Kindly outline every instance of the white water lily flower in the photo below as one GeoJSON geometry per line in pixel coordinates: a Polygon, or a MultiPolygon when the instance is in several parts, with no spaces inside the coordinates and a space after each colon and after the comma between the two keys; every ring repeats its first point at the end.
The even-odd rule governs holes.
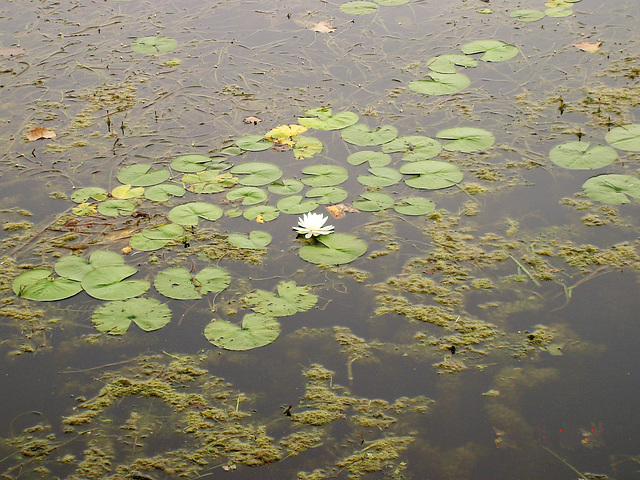
{"type": "Polygon", "coordinates": [[[333,233],[334,225],[324,225],[328,219],[328,217],[318,213],[307,213],[303,215],[303,217],[298,219],[298,225],[292,228],[299,234],[304,234],[306,239],[314,236],[325,235],[333,233]]]}

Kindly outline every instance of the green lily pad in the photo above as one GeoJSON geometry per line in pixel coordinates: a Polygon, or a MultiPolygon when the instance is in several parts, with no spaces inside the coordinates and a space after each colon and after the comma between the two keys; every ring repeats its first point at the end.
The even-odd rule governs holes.
{"type": "Polygon", "coordinates": [[[284,197],[277,202],[277,208],[284,213],[291,214],[300,214],[310,212],[316,209],[320,203],[313,199],[304,200],[304,197],[300,195],[293,195],[291,196],[284,197]]]}
{"type": "Polygon", "coordinates": [[[65,299],[73,296],[83,290],[80,282],[64,278],[53,278],[51,269],[32,269],[24,272],[14,279],[12,286],[14,293],[18,296],[26,299],[38,301],[55,301],[65,299]]]}
{"type": "Polygon", "coordinates": [[[470,80],[466,75],[459,73],[444,74],[435,72],[429,73],[430,79],[415,80],[408,83],[408,87],[414,92],[430,96],[445,95],[456,93],[466,88],[471,84],[470,80]]]}
{"type": "Polygon", "coordinates": [[[131,49],[136,53],[149,54],[156,54],[170,51],[176,48],[178,43],[176,40],[168,37],[160,36],[151,36],[147,37],[142,37],[135,40],[131,45],[131,49]]]}
{"type": "Polygon", "coordinates": [[[402,175],[398,170],[387,167],[376,167],[367,169],[371,175],[359,175],[357,178],[358,182],[365,186],[376,187],[384,187],[394,185],[402,179],[402,175]]]}
{"type": "Polygon", "coordinates": [[[347,180],[348,176],[348,171],[342,167],[334,165],[323,164],[321,165],[314,165],[308,166],[302,169],[302,173],[312,176],[303,178],[302,181],[305,185],[316,187],[333,186],[340,184],[347,180]]]}
{"type": "Polygon", "coordinates": [[[187,188],[188,191],[195,193],[218,193],[236,185],[238,178],[229,173],[222,173],[218,170],[207,170],[199,172],[183,175],[181,180],[185,183],[192,183],[187,188]]]}
{"type": "Polygon", "coordinates": [[[313,198],[317,203],[326,205],[339,203],[345,200],[348,196],[348,192],[340,187],[331,186],[329,187],[318,187],[310,189],[305,195],[309,198],[313,198]]]}
{"type": "Polygon", "coordinates": [[[112,197],[116,199],[127,199],[136,198],[142,196],[144,192],[144,187],[138,187],[132,188],[132,185],[128,184],[124,184],[114,188],[111,192],[112,197]]]}
{"type": "Polygon", "coordinates": [[[225,198],[231,202],[242,200],[242,205],[254,205],[263,201],[267,199],[268,195],[266,191],[262,189],[255,187],[239,187],[228,191],[228,192],[225,198]]]}
{"type": "Polygon", "coordinates": [[[533,9],[521,9],[519,10],[515,10],[510,13],[510,17],[525,22],[530,22],[537,21],[545,17],[545,12],[539,10],[533,9]]]}
{"type": "Polygon", "coordinates": [[[186,204],[180,205],[175,207],[168,212],[168,217],[173,223],[184,226],[198,226],[199,218],[203,218],[207,220],[214,221],[220,218],[224,211],[216,205],[204,202],[191,202],[186,204]]]}
{"type": "Polygon", "coordinates": [[[263,222],[267,222],[271,221],[275,219],[280,215],[280,211],[276,207],[269,205],[258,205],[247,208],[242,215],[248,220],[256,220],[259,216],[263,222]]]}
{"type": "Polygon", "coordinates": [[[117,177],[120,182],[124,184],[129,184],[133,186],[143,186],[143,187],[155,185],[162,183],[170,177],[169,171],[163,169],[150,171],[152,165],[144,164],[136,164],[123,168],[118,172],[117,177]]]}
{"type": "Polygon", "coordinates": [[[456,165],[445,162],[430,160],[414,162],[402,166],[400,172],[404,174],[417,175],[417,176],[406,179],[405,183],[409,186],[420,189],[440,189],[449,187],[462,181],[463,174],[460,169],[456,165]]]}
{"type": "Polygon", "coordinates": [[[342,139],[348,143],[360,146],[370,146],[381,145],[391,141],[397,137],[398,131],[395,127],[387,125],[370,130],[365,124],[360,123],[344,128],[341,132],[342,139]]]}
{"type": "Polygon", "coordinates": [[[422,197],[404,197],[394,205],[394,210],[400,214],[409,215],[423,215],[429,213],[435,209],[436,205],[433,201],[422,197]]]}
{"type": "Polygon", "coordinates": [[[444,145],[443,148],[448,151],[473,152],[483,150],[494,144],[495,140],[494,136],[489,132],[482,129],[470,127],[456,127],[439,131],[436,136],[438,138],[452,140],[444,145]]]}
{"type": "Polygon", "coordinates": [[[375,0],[375,4],[376,3],[382,6],[395,6],[404,5],[410,2],[410,0],[375,0]]]}
{"type": "Polygon", "coordinates": [[[483,53],[479,60],[490,62],[496,62],[508,60],[518,55],[519,50],[516,46],[497,40],[479,40],[462,45],[461,49],[464,54],[470,54],[483,53]]]}
{"type": "Polygon", "coordinates": [[[131,214],[135,211],[136,207],[134,203],[128,200],[120,199],[111,199],[103,202],[99,203],[97,208],[98,212],[103,215],[110,216],[117,216],[121,215],[126,216],[131,214]]]}
{"type": "Polygon", "coordinates": [[[168,298],[183,300],[190,299],[199,299],[201,296],[196,289],[193,276],[185,267],[176,267],[164,270],[158,273],[154,279],[154,286],[157,291],[168,298]]]}
{"type": "Polygon", "coordinates": [[[309,310],[317,303],[318,297],[310,292],[310,286],[299,286],[293,281],[287,282],[280,282],[277,287],[277,293],[270,292],[263,290],[256,290],[246,295],[243,299],[244,303],[251,307],[254,312],[265,315],[275,317],[292,315],[296,313],[309,310]]]}
{"type": "Polygon", "coordinates": [[[263,248],[270,244],[272,239],[271,235],[269,233],[262,231],[251,231],[248,235],[238,234],[229,234],[228,239],[229,243],[238,248],[255,249],[263,248]]]}
{"type": "Polygon", "coordinates": [[[565,5],[566,6],[559,6],[546,9],[544,13],[548,16],[554,18],[559,18],[569,16],[575,12],[571,8],[565,5]]]}
{"type": "Polygon", "coordinates": [[[273,146],[273,142],[265,140],[264,136],[260,135],[247,135],[249,136],[244,136],[236,140],[236,145],[241,149],[245,151],[251,151],[255,152],[267,150],[273,146]]]}
{"type": "Polygon", "coordinates": [[[313,137],[304,136],[300,135],[295,137],[295,144],[293,150],[294,158],[299,159],[305,159],[310,158],[319,153],[323,151],[323,146],[322,142],[318,139],[313,137]]]}
{"type": "Polygon", "coordinates": [[[213,344],[221,348],[229,350],[240,351],[248,350],[264,346],[269,344],[276,340],[280,332],[280,325],[274,318],[255,313],[244,315],[241,327],[225,320],[214,320],[205,327],[204,336],[213,344]]]}
{"type": "Polygon", "coordinates": [[[340,11],[349,15],[364,15],[374,13],[378,10],[378,6],[376,3],[368,1],[360,0],[354,0],[341,4],[339,8],[340,11]]]}
{"type": "Polygon", "coordinates": [[[96,187],[84,187],[86,188],[81,188],[72,193],[71,200],[76,203],[83,203],[87,202],[90,198],[98,201],[102,201],[108,198],[108,192],[102,188],[96,187]]]}
{"type": "Polygon", "coordinates": [[[466,68],[472,68],[477,66],[478,62],[475,58],[460,54],[445,54],[430,58],[427,62],[427,67],[435,72],[443,74],[453,74],[457,72],[457,65],[466,68]]]}
{"type": "Polygon", "coordinates": [[[345,128],[358,122],[359,118],[357,114],[350,112],[342,112],[332,116],[332,108],[325,107],[306,110],[305,115],[314,116],[318,118],[306,117],[299,118],[298,121],[301,125],[311,128],[321,130],[336,130],[345,128]]]}
{"type": "Polygon", "coordinates": [[[393,153],[400,152],[404,153],[402,160],[412,162],[414,161],[427,160],[436,156],[442,151],[442,145],[437,140],[424,136],[403,136],[381,146],[383,153],[393,153]]]}
{"type": "Polygon", "coordinates": [[[268,186],[268,190],[273,193],[283,195],[287,195],[294,194],[300,192],[304,188],[304,184],[300,181],[296,179],[282,179],[273,183],[268,186]]]}
{"type": "Polygon", "coordinates": [[[282,176],[282,171],[275,164],[260,162],[249,162],[251,163],[238,164],[231,168],[230,172],[234,175],[246,175],[237,180],[241,185],[250,186],[261,186],[269,184],[281,178],[282,176]]]}
{"type": "Polygon", "coordinates": [[[229,286],[231,278],[228,272],[218,267],[205,267],[193,277],[197,288],[201,294],[214,293],[221,292],[229,286]]]}
{"type": "Polygon", "coordinates": [[[550,161],[560,166],[571,169],[592,169],[601,168],[614,162],[617,158],[617,154],[614,148],[601,145],[595,145],[591,148],[589,142],[570,141],[556,146],[549,152],[550,161]]]}
{"type": "Polygon", "coordinates": [[[187,192],[182,186],[174,184],[158,184],[160,185],[151,186],[145,190],[144,195],[147,199],[157,202],[163,202],[167,201],[170,197],[181,197],[187,192]]]}
{"type": "Polygon", "coordinates": [[[150,286],[149,282],[145,280],[124,280],[137,272],[137,269],[128,265],[113,265],[109,266],[102,266],[95,268],[83,276],[81,283],[83,289],[92,297],[102,300],[121,300],[139,296],[146,292],[150,286]]]}
{"type": "Polygon", "coordinates": [[[629,124],[622,126],[613,128],[605,135],[605,139],[611,146],[620,150],[637,152],[640,151],[640,124],[629,124]]]}
{"type": "Polygon", "coordinates": [[[380,192],[366,192],[361,194],[359,199],[353,202],[353,206],[359,210],[363,211],[376,212],[392,207],[394,203],[394,198],[390,195],[380,192]]]}
{"type": "Polygon", "coordinates": [[[153,331],[161,328],[167,325],[171,319],[171,310],[164,304],[154,299],[138,298],[134,298],[129,300],[109,302],[96,309],[92,316],[92,321],[97,330],[101,332],[113,335],[122,335],[127,331],[132,322],[145,331],[153,331]]]}
{"type": "Polygon", "coordinates": [[[365,241],[352,235],[343,233],[334,233],[329,235],[323,235],[315,237],[319,244],[305,245],[300,248],[299,254],[302,259],[311,263],[326,265],[336,265],[350,263],[367,252],[367,245],[365,241]]]}
{"type": "Polygon", "coordinates": [[[129,243],[132,248],[143,251],[151,251],[159,249],[163,247],[179,236],[183,235],[184,231],[183,227],[172,222],[171,224],[163,225],[150,229],[143,230],[143,231],[132,236],[129,243]]]}
{"type": "Polygon", "coordinates": [[[640,179],[629,175],[615,174],[606,174],[589,178],[582,186],[584,193],[591,199],[607,204],[612,204],[616,205],[629,203],[628,195],[633,198],[640,199],[640,179]]]}
{"type": "Polygon", "coordinates": [[[69,255],[61,258],[55,263],[54,268],[55,272],[62,277],[72,280],[81,281],[85,275],[96,268],[103,266],[124,265],[125,263],[124,259],[120,254],[113,252],[100,250],[92,253],[88,261],[77,255],[69,255]]]}
{"type": "Polygon", "coordinates": [[[170,167],[174,170],[184,173],[195,173],[203,171],[207,169],[220,171],[232,167],[230,163],[225,161],[225,157],[211,157],[199,154],[187,154],[179,156],[172,160],[170,167]]]}
{"type": "MultiPolygon", "coordinates": [[[[387,165],[391,162],[391,156],[386,153],[375,151],[366,150],[362,151],[356,152],[347,157],[347,161],[352,165],[359,165],[368,162],[370,167],[383,167],[387,165]]],[[[393,143],[394,141],[389,143],[393,143]]]]}

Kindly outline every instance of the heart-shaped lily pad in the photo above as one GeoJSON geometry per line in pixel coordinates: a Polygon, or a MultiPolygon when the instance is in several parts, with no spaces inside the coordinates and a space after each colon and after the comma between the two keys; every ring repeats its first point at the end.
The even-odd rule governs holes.
{"type": "Polygon", "coordinates": [[[70,255],[63,257],[56,262],[54,269],[57,274],[70,280],[81,281],[86,274],[98,267],[105,266],[124,265],[124,259],[120,254],[113,252],[100,250],[92,253],[88,261],[77,255],[70,255]]]}
{"type": "Polygon", "coordinates": [[[129,300],[119,301],[115,301],[107,303],[95,310],[92,316],[92,321],[98,331],[113,335],[120,335],[125,333],[133,322],[143,330],[148,332],[162,328],[170,322],[171,318],[171,310],[164,304],[155,299],[139,298],[134,298],[129,300]]]}
{"type": "Polygon", "coordinates": [[[436,204],[432,201],[423,197],[406,197],[398,201],[394,206],[394,210],[399,213],[406,215],[423,215],[429,213],[435,209],[436,204]]]}
{"type": "Polygon", "coordinates": [[[90,199],[98,201],[102,201],[108,198],[108,192],[102,188],[96,187],[87,187],[76,190],[71,196],[71,200],[78,204],[86,202],[90,199]]]}
{"type": "Polygon", "coordinates": [[[466,75],[459,73],[444,74],[435,72],[429,73],[430,79],[416,80],[409,82],[408,87],[414,92],[430,96],[445,95],[456,93],[466,88],[471,84],[470,80],[466,75]]]}
{"type": "Polygon", "coordinates": [[[636,152],[640,151],[640,124],[630,124],[611,129],[605,136],[605,139],[611,146],[624,151],[631,151],[636,152]]]}
{"type": "Polygon", "coordinates": [[[244,315],[241,327],[225,320],[214,320],[205,327],[204,336],[213,344],[217,346],[228,350],[241,351],[248,350],[264,346],[269,344],[276,340],[280,332],[280,325],[275,318],[255,313],[252,313],[244,315]]]}
{"type": "Polygon", "coordinates": [[[229,243],[238,248],[255,249],[265,248],[271,242],[272,238],[268,232],[260,231],[251,231],[248,235],[238,234],[229,234],[228,239],[229,243]]]}
{"type": "Polygon", "coordinates": [[[571,169],[583,169],[581,170],[601,168],[614,162],[617,158],[617,154],[614,148],[601,145],[595,145],[591,147],[589,142],[570,141],[556,146],[549,152],[550,161],[560,166],[571,169]]]}
{"type": "Polygon", "coordinates": [[[460,169],[456,165],[445,162],[430,160],[414,162],[402,166],[400,172],[404,174],[415,174],[417,176],[406,179],[405,183],[413,188],[424,189],[440,189],[449,187],[458,183],[463,179],[463,174],[460,169]]]}
{"type": "Polygon", "coordinates": [[[452,140],[444,145],[443,148],[448,151],[473,152],[483,150],[494,144],[495,140],[494,136],[489,132],[483,129],[468,127],[457,127],[442,130],[437,133],[436,137],[442,139],[452,140]]]}
{"type": "Polygon", "coordinates": [[[640,199],[640,179],[629,175],[615,174],[605,174],[590,178],[582,186],[583,190],[588,197],[594,200],[607,204],[624,204],[629,203],[628,195],[633,198],[640,199]]]}
{"type": "Polygon", "coordinates": [[[364,15],[373,13],[377,11],[378,7],[376,3],[368,1],[362,0],[354,0],[341,4],[339,8],[340,11],[349,15],[364,15]]]}
{"type": "Polygon", "coordinates": [[[145,54],[156,54],[170,51],[176,48],[178,43],[175,39],[163,36],[149,36],[147,37],[142,37],[135,40],[131,45],[131,49],[135,52],[145,54]]]}
{"type": "Polygon", "coordinates": [[[302,259],[314,264],[333,265],[345,264],[351,262],[366,253],[367,249],[367,245],[365,241],[352,235],[343,233],[335,233],[328,235],[322,235],[315,238],[319,244],[305,245],[300,248],[299,254],[302,259]]]}
{"type": "Polygon", "coordinates": [[[184,173],[195,173],[203,171],[207,169],[221,171],[231,167],[230,163],[225,161],[225,157],[222,156],[212,157],[200,154],[184,154],[173,159],[170,166],[174,170],[184,173]]]}
{"type": "Polygon", "coordinates": [[[207,220],[214,221],[220,218],[224,211],[216,205],[204,202],[191,202],[189,203],[177,206],[170,210],[168,214],[169,219],[176,224],[184,226],[198,226],[199,218],[203,218],[207,220]]]}
{"type": "Polygon", "coordinates": [[[437,140],[424,136],[405,136],[397,138],[381,147],[382,151],[386,153],[393,153],[400,152],[404,153],[402,161],[414,161],[427,160],[436,156],[441,152],[442,148],[441,144],[437,140]]]}
{"type": "Polygon", "coordinates": [[[274,164],[262,162],[249,162],[251,163],[238,164],[231,168],[230,173],[234,175],[245,175],[238,180],[241,185],[250,186],[261,186],[269,184],[281,178],[282,176],[282,171],[274,164]]]}
{"type": "Polygon", "coordinates": [[[256,290],[246,295],[243,300],[254,312],[275,317],[292,315],[296,313],[309,310],[317,303],[318,297],[310,292],[310,286],[299,286],[293,281],[287,282],[279,282],[277,289],[277,293],[261,290],[256,290]]]}
{"type": "Polygon", "coordinates": [[[240,138],[236,140],[235,144],[241,149],[245,151],[251,151],[255,152],[267,150],[273,146],[273,142],[265,140],[264,136],[260,135],[248,135],[240,138]]]}
{"type": "Polygon", "coordinates": [[[14,279],[12,286],[14,293],[19,296],[26,299],[38,301],[55,301],[65,299],[75,295],[83,289],[80,282],[64,278],[53,278],[51,269],[33,269],[24,272],[14,279]]]}
{"type": "Polygon", "coordinates": [[[322,130],[336,130],[344,128],[357,123],[359,118],[357,114],[350,112],[343,112],[333,115],[331,108],[326,107],[307,110],[305,114],[311,117],[303,117],[298,119],[299,123],[307,127],[322,130]],[[311,118],[314,116],[318,118],[311,118]]]}
{"type": "Polygon", "coordinates": [[[299,159],[306,159],[310,158],[319,153],[323,151],[323,146],[322,142],[318,139],[313,137],[304,136],[300,136],[296,137],[295,142],[293,149],[294,158],[299,159]]]}
{"type": "Polygon", "coordinates": [[[339,203],[345,200],[348,196],[348,192],[342,188],[333,186],[328,187],[318,187],[310,189],[306,194],[306,197],[314,199],[317,203],[326,205],[339,203]]]}
{"type": "Polygon", "coordinates": [[[150,186],[162,183],[170,177],[169,171],[164,169],[155,170],[151,170],[151,165],[145,164],[136,164],[123,168],[118,172],[117,177],[120,182],[124,184],[129,184],[133,186],[150,186]]]}
{"type": "Polygon", "coordinates": [[[515,46],[499,40],[480,40],[465,44],[461,48],[462,52],[469,55],[470,54],[483,53],[480,58],[481,60],[489,62],[496,62],[508,60],[518,55],[519,49],[515,46]]]}
{"type": "Polygon", "coordinates": [[[229,190],[225,198],[231,202],[242,201],[242,205],[253,205],[261,202],[267,199],[268,195],[265,190],[254,187],[240,187],[229,190]]]}
{"type": "Polygon", "coordinates": [[[341,131],[341,136],[343,140],[349,143],[360,146],[368,146],[381,145],[391,141],[397,137],[398,131],[394,126],[381,126],[371,130],[365,124],[359,123],[349,126],[341,131]]]}
{"type": "Polygon", "coordinates": [[[394,185],[402,179],[402,175],[398,170],[387,167],[368,168],[370,175],[359,175],[357,178],[358,182],[365,186],[376,187],[382,187],[394,185]]]}
{"type": "Polygon", "coordinates": [[[145,251],[151,251],[159,249],[163,247],[174,239],[184,234],[183,226],[172,223],[171,224],[161,225],[151,229],[146,229],[139,233],[133,235],[130,240],[130,246],[138,250],[145,251]]]}
{"type": "MultiPolygon", "coordinates": [[[[386,153],[380,152],[379,151],[363,150],[352,154],[347,157],[347,161],[352,165],[359,165],[368,162],[370,167],[383,167],[387,165],[391,162],[391,156],[386,153]]],[[[395,141],[389,142],[390,143],[396,142],[395,141]]]]}
{"type": "Polygon", "coordinates": [[[466,55],[458,54],[446,54],[433,57],[427,61],[427,67],[435,72],[443,74],[451,74],[456,73],[457,69],[456,67],[459,66],[466,68],[472,68],[478,66],[478,61],[474,58],[466,55]]]}
{"type": "Polygon", "coordinates": [[[104,201],[98,204],[98,212],[103,215],[110,216],[117,216],[121,215],[126,216],[132,214],[135,210],[136,207],[134,203],[128,200],[122,199],[112,199],[104,201]]]}
{"type": "Polygon", "coordinates": [[[295,179],[286,178],[288,179],[281,179],[273,183],[268,186],[268,190],[273,193],[281,195],[287,195],[294,194],[300,192],[304,188],[304,184],[300,181],[295,179]]]}
{"type": "Polygon", "coordinates": [[[545,17],[545,12],[539,10],[533,9],[522,9],[516,10],[511,12],[509,16],[523,22],[530,22],[537,21],[545,17]]]}
{"type": "Polygon", "coordinates": [[[359,210],[363,211],[376,212],[392,207],[394,203],[394,198],[390,195],[380,192],[366,192],[361,194],[359,199],[358,199],[353,202],[353,206],[359,210]]]}
{"type": "Polygon", "coordinates": [[[141,295],[149,289],[150,285],[148,281],[144,280],[124,280],[137,272],[137,269],[128,265],[113,265],[109,266],[103,266],[95,268],[83,276],[81,283],[83,289],[92,297],[102,300],[123,300],[141,295]]]}
{"type": "Polygon", "coordinates": [[[310,212],[314,210],[318,207],[318,202],[314,199],[304,200],[304,197],[300,195],[293,195],[291,196],[284,197],[277,202],[277,208],[284,213],[291,214],[300,214],[310,212]]]}
{"type": "Polygon", "coordinates": [[[144,195],[147,199],[157,202],[163,202],[167,201],[170,197],[181,197],[187,192],[182,186],[174,184],[160,184],[149,187],[145,190],[144,195]]]}
{"type": "Polygon", "coordinates": [[[248,220],[260,220],[260,223],[265,222],[271,221],[275,219],[280,215],[280,211],[275,207],[271,205],[257,205],[247,208],[243,213],[244,218],[248,220]]]}

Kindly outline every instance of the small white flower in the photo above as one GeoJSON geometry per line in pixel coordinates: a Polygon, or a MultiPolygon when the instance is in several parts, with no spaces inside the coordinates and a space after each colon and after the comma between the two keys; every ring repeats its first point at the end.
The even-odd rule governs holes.
{"type": "Polygon", "coordinates": [[[303,217],[298,219],[298,225],[292,228],[299,234],[304,234],[306,239],[314,236],[325,235],[333,233],[334,225],[324,225],[328,219],[328,217],[318,213],[308,213],[303,215],[303,217]]]}

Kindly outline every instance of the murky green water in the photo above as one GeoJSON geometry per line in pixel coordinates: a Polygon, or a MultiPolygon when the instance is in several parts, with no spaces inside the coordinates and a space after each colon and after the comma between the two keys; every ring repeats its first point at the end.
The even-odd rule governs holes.
{"type": "MultiPolygon", "coordinates": [[[[616,161],[593,169],[566,169],[549,159],[551,149],[568,141],[607,146],[605,135],[616,126],[638,124],[638,42],[634,31],[638,14],[634,0],[582,0],[566,6],[574,13],[525,22],[509,16],[519,9],[548,10],[543,1],[380,2],[374,13],[359,15],[337,2],[150,2],[112,0],[93,3],[0,2],[0,192],[1,230],[0,328],[2,395],[0,426],[0,470],[6,478],[130,479],[211,478],[233,475],[244,478],[615,479],[637,479],[640,463],[638,397],[638,198],[616,206],[589,198],[581,188],[588,179],[605,173],[638,177],[638,152],[616,148],[616,161]],[[251,183],[240,173],[212,193],[202,193],[174,159],[187,154],[205,155],[238,166],[258,161],[279,168],[284,179],[303,180],[303,197],[315,185],[302,170],[315,164],[346,168],[344,206],[362,205],[362,194],[385,193],[392,203],[372,213],[363,209],[330,220],[348,250],[354,238],[367,243],[367,251],[340,266],[320,266],[304,260],[303,248],[318,242],[297,238],[292,229],[300,215],[288,212],[273,182],[255,183],[260,205],[274,206],[276,219],[243,216],[251,206],[226,197],[251,183]],[[412,189],[406,173],[387,186],[367,187],[367,165],[346,161],[356,151],[385,151],[385,145],[360,146],[344,139],[346,129],[305,131],[323,150],[315,155],[302,154],[296,134],[263,150],[237,148],[248,135],[263,136],[277,126],[295,124],[309,110],[323,107],[354,114],[370,129],[392,126],[400,136],[436,137],[442,130],[467,126],[490,132],[496,142],[464,153],[451,147],[428,159],[456,166],[464,178],[442,189],[412,189]],[[151,288],[139,297],[159,301],[172,311],[170,321],[146,333],[134,322],[122,336],[96,330],[96,311],[126,297],[96,299],[88,280],[71,298],[48,302],[19,298],[11,287],[21,272],[52,267],[71,254],[87,259],[95,252],[114,251],[151,288]],[[469,78],[469,85],[451,94],[426,96],[409,89],[410,82],[427,78],[431,57],[456,53],[479,40],[498,40],[518,48],[514,57],[454,69],[469,78]],[[169,173],[160,183],[188,188],[184,195],[161,201],[131,195],[132,209],[113,215],[97,210],[114,197],[74,202],[81,188],[96,187],[117,196],[124,169],[142,163],[169,173]],[[274,342],[241,352],[214,346],[203,333],[212,320],[240,325],[244,316],[265,310],[281,330],[274,342]],[[229,273],[229,286],[187,301],[170,298],[153,285],[160,272],[180,266],[195,275],[209,267],[229,273]],[[161,248],[145,251],[133,237],[176,220],[173,208],[192,202],[208,202],[220,218],[199,220],[161,248]],[[238,248],[228,235],[267,232],[272,239],[265,248],[238,248]],[[410,216],[394,209],[408,197],[432,200],[434,211],[410,216]],[[148,40],[158,51],[136,52],[136,39],[161,36],[177,42],[164,53],[164,40],[148,40]],[[26,136],[40,125],[56,133],[55,138],[31,140],[26,136]],[[602,43],[596,53],[581,50],[577,42],[602,43]],[[295,282],[297,294],[284,295],[285,282],[295,282]],[[272,317],[275,306],[288,312],[272,317]]],[[[402,152],[390,152],[389,170],[408,168],[402,152]]],[[[312,210],[329,215],[323,204],[312,210]]]]}

